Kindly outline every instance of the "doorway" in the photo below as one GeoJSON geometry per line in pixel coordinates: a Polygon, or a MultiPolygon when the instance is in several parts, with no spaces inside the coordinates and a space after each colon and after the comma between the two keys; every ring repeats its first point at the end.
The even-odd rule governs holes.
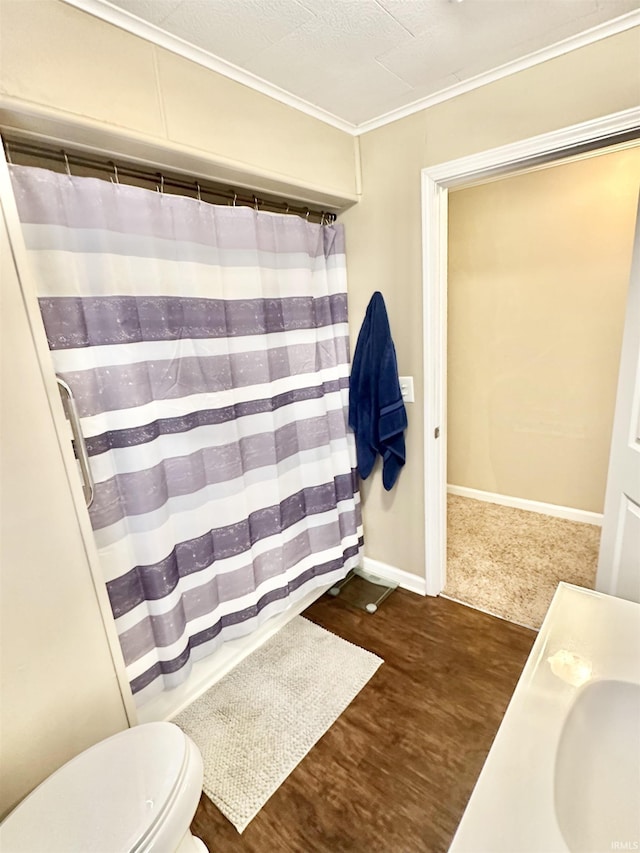
{"type": "Polygon", "coordinates": [[[618,150],[601,149],[585,157],[449,193],[448,306],[448,414],[447,583],[443,594],[529,627],[539,628],[559,580],[594,589],[632,248],[640,167],[640,146],[618,150]]]}
{"type": "Polygon", "coordinates": [[[638,110],[619,114],[471,157],[423,170],[425,380],[425,475],[427,592],[436,595],[442,591],[446,582],[447,401],[446,382],[447,331],[446,327],[447,297],[448,195],[450,190],[478,185],[507,175],[522,174],[540,169],[552,162],[582,159],[593,151],[605,148],[630,146],[637,137],[638,110]]]}

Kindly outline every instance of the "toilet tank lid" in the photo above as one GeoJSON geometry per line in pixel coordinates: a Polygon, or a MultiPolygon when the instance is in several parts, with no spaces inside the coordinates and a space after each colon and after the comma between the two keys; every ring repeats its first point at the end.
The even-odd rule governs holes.
{"type": "Polygon", "coordinates": [[[102,741],[76,756],[47,779],[16,807],[0,826],[0,849],[18,853],[46,850],[50,853],[81,851],[85,853],[110,853],[136,850],[167,807],[184,772],[188,754],[187,739],[175,724],[159,722],[145,724],[128,729],[102,741]]]}

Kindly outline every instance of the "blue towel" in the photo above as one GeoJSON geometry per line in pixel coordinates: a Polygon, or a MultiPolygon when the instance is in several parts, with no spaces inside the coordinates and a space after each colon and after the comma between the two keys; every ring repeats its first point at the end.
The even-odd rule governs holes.
{"type": "Polygon", "coordinates": [[[399,383],[395,348],[392,340],[387,313],[382,294],[376,291],[370,300],[357,342],[351,372],[349,396],[349,423],[355,434],[359,475],[365,480],[371,473],[377,453],[383,458],[383,486],[389,491],[395,483],[401,468],[406,462],[404,432],[407,426],[407,417],[399,383]]]}

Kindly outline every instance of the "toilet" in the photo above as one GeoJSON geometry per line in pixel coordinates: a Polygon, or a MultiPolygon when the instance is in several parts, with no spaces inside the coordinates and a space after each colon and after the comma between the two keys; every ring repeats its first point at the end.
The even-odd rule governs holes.
{"type": "Polygon", "coordinates": [[[139,853],[208,853],[204,843],[192,835],[189,828],[202,792],[203,768],[201,755],[194,743],[174,724],[165,721],[143,724],[121,732],[98,743],[72,759],[41,784],[14,809],[0,825],[0,850],[7,853],[139,853]]]}

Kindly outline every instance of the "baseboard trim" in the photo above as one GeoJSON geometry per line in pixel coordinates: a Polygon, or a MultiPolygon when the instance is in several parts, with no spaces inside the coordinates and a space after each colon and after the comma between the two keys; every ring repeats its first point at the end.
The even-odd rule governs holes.
{"type": "Polygon", "coordinates": [[[551,504],[483,491],[471,488],[448,484],[447,489],[448,494],[464,497],[555,517],[577,522],[590,524],[602,527],[603,518],[602,514],[569,507],[551,504]]]}
{"type": "Polygon", "coordinates": [[[425,578],[419,576],[374,559],[365,556],[363,559],[363,567],[366,571],[383,579],[391,581],[397,584],[404,589],[422,595],[426,595],[426,582],[425,578]]]}

